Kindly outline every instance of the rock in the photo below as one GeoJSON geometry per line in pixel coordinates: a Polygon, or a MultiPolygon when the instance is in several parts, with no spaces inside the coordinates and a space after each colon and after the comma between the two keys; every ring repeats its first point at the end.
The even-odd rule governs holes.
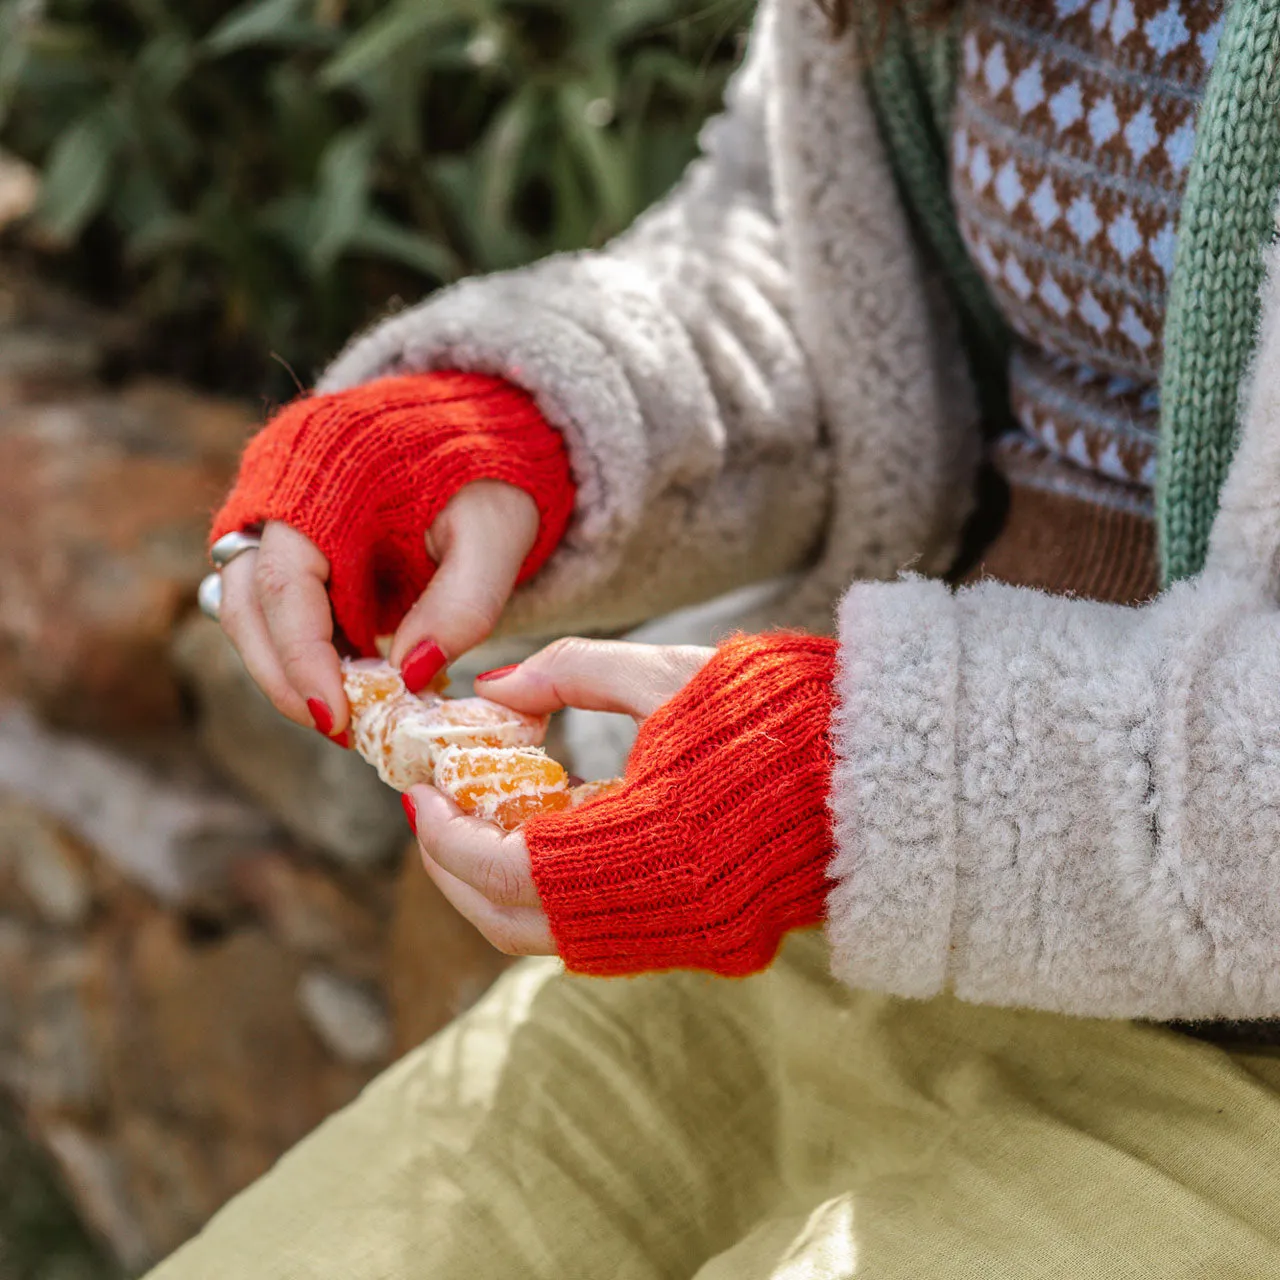
{"type": "Polygon", "coordinates": [[[33,975],[23,1039],[23,1062],[26,1078],[18,1084],[26,1105],[36,1111],[87,1114],[104,1101],[104,1082],[88,1022],[86,993],[90,977],[90,958],[82,946],[66,945],[41,958],[40,966],[33,975]]]}
{"type": "Polygon", "coordinates": [[[225,1200],[269,1168],[279,1156],[331,1112],[354,1098],[373,1070],[337,1060],[300,1012],[295,998],[305,967],[252,923],[194,940],[181,918],[157,910],[146,918],[106,929],[94,936],[94,988],[88,992],[88,1017],[111,1104],[102,1126],[121,1170],[129,1213],[145,1240],[145,1262],[165,1255],[197,1230],[225,1200]]]}
{"type": "Polygon", "coordinates": [[[377,981],[381,977],[387,918],[391,912],[382,878],[372,883],[338,875],[279,852],[269,852],[240,862],[232,869],[232,881],[237,901],[249,905],[260,922],[284,949],[309,961],[325,962],[362,981],[377,981]]]}
{"type": "Polygon", "coordinates": [[[388,943],[386,983],[392,1018],[395,1054],[406,1053],[474,1004],[512,961],[492,947],[474,927],[454,910],[424,871],[416,842],[407,844],[403,852],[388,943]]]}
{"type": "Polygon", "coordinates": [[[84,923],[92,907],[93,890],[87,868],[85,852],[61,826],[32,806],[0,794],[0,906],[6,905],[14,894],[41,919],[51,925],[69,928],[84,923]]]}
{"type": "MultiPolygon", "coordinates": [[[[199,1228],[225,1197],[228,1172],[221,1158],[230,1152],[211,1152],[207,1138],[199,1132],[171,1125],[163,1115],[139,1114],[127,1115],[111,1133],[112,1147],[120,1153],[129,1192],[129,1204],[147,1246],[142,1264],[154,1261],[158,1253],[166,1253],[199,1228]]],[[[247,1182],[263,1170],[255,1163],[262,1158],[258,1152],[251,1172],[235,1178],[247,1182]]]]}
{"type": "Polygon", "coordinates": [[[168,649],[174,624],[192,608],[199,580],[207,570],[203,545],[211,512],[230,482],[238,453],[253,423],[242,409],[162,384],[141,384],[116,394],[82,392],[51,401],[7,404],[0,418],[0,535],[6,552],[0,563],[0,692],[34,701],[46,715],[66,725],[115,732],[180,723],[182,704],[168,649]]]}
{"type": "Polygon", "coordinates": [[[206,753],[229,778],[251,795],[300,842],[350,867],[368,867],[394,856],[405,834],[405,820],[398,797],[357,754],[337,748],[312,730],[302,728],[281,716],[260,692],[217,624],[196,616],[180,629],[173,648],[175,662],[193,687],[198,708],[198,733],[206,753]]]}
{"type": "Polygon", "coordinates": [[[19,857],[17,878],[20,886],[47,922],[58,926],[71,927],[81,923],[87,918],[91,904],[92,889],[77,860],[71,854],[71,845],[64,839],[35,840],[26,846],[19,857]]]}
{"type": "Polygon", "coordinates": [[[227,793],[164,780],[118,753],[90,741],[45,729],[23,708],[12,706],[0,710],[0,791],[9,792],[57,820],[96,850],[123,874],[168,903],[188,903],[224,883],[230,863],[272,840],[272,828],[259,812],[227,793]]]}
{"type": "Polygon", "coordinates": [[[0,915],[0,1087],[12,1089],[25,1070],[21,1048],[24,1029],[28,1024],[28,993],[35,965],[35,941],[29,932],[16,921],[0,915]]]}
{"type": "MultiPolygon", "coordinates": [[[[56,1161],[84,1218],[132,1272],[168,1253],[332,1111],[350,1101],[399,1046],[421,1039],[475,1000],[506,963],[435,891],[412,853],[403,866],[347,871],[281,843],[229,861],[218,891],[164,901],[118,870],[121,850],[109,857],[31,798],[0,801],[0,1087],[12,1093],[35,1140],[56,1161]],[[57,873],[23,871],[34,849],[78,887],[70,892],[57,873]],[[398,1026],[389,1011],[395,991],[398,1026]]],[[[134,758],[36,727],[34,736],[106,756],[128,777],[144,776],[152,786],[178,786],[134,758]]],[[[141,843],[155,818],[145,805],[133,808],[141,843]]],[[[38,774],[50,769],[37,749],[38,774]]]]}
{"type": "MultiPolygon", "coordinates": [[[[295,994],[304,963],[279,949],[262,930],[250,925],[207,939],[192,941],[180,919],[158,911],[140,923],[99,936],[92,1018],[117,1112],[169,1118],[172,1129],[218,1134],[225,1147],[247,1146],[257,1157],[247,1163],[268,1162],[354,1094],[368,1076],[333,1061],[296,1008],[295,994]],[[129,999],[112,998],[112,982],[129,992],[129,999]]],[[[210,1153],[210,1159],[226,1158],[222,1151],[210,1153]]]]}
{"type": "Polygon", "coordinates": [[[130,1271],[138,1270],[151,1260],[149,1243],[133,1209],[119,1160],[106,1144],[83,1130],[68,1124],[50,1126],[44,1137],[44,1143],[55,1159],[65,1180],[75,1188],[78,1207],[89,1224],[108,1242],[114,1253],[130,1271]]]}
{"type": "Polygon", "coordinates": [[[312,970],[303,975],[298,990],[299,1004],[309,1023],[326,1045],[341,1061],[358,1065],[386,1063],[392,1044],[391,1026],[382,1003],[366,985],[327,970],[312,970]]]}

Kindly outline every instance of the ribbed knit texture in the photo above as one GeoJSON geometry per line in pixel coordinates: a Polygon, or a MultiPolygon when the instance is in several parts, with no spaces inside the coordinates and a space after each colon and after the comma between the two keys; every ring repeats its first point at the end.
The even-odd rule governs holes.
{"type": "Polygon", "coordinates": [[[986,431],[995,436],[1008,425],[1007,365],[1010,342],[1009,331],[961,237],[949,184],[948,163],[951,106],[955,95],[958,21],[945,30],[928,23],[909,22],[900,6],[884,21],[879,5],[865,5],[865,43],[877,53],[867,69],[868,88],[894,176],[926,252],[941,264],[953,301],[961,315],[961,335],[973,371],[986,431]]]}
{"type": "Polygon", "coordinates": [[[535,500],[541,517],[537,540],[521,568],[520,582],[535,574],[559,543],[573,510],[575,491],[563,438],[547,424],[527,393],[501,379],[473,374],[442,372],[385,378],[339,393],[308,397],[289,404],[247,446],[234,489],[214,521],[211,538],[273,520],[284,522],[309,538],[330,561],[329,591],[336,621],[349,641],[364,654],[373,654],[375,636],[390,634],[429,582],[435,567],[425,550],[425,533],[441,510],[464,485],[479,480],[499,480],[521,488],[535,500]]]}
{"type": "Polygon", "coordinates": [[[1133,500],[1127,507],[1118,502],[1115,483],[1084,473],[1042,456],[1044,446],[1010,435],[997,446],[997,466],[1009,485],[1009,506],[999,532],[964,581],[973,582],[988,578],[1004,583],[1117,604],[1134,605],[1151,601],[1159,590],[1154,524],[1149,501],[1133,500]]]}
{"type": "Polygon", "coordinates": [[[1203,565],[1219,496],[1236,445],[1240,389],[1255,343],[1263,275],[1263,250],[1272,234],[1274,205],[1280,186],[1280,5],[1274,0],[1233,0],[1200,112],[1197,144],[1182,210],[1176,263],[1165,328],[1165,354],[1161,390],[1162,414],[1157,493],[1157,511],[1164,578],[1169,582],[1191,576],[1203,565]]]}
{"type": "Polygon", "coordinates": [[[785,932],[821,921],[827,889],[824,869],[834,849],[827,800],[833,766],[829,729],[834,703],[835,641],[791,632],[731,639],[676,697],[645,720],[631,755],[623,790],[572,811],[534,819],[524,829],[537,887],[561,955],[571,970],[600,976],[680,968],[706,969],[728,976],[747,975],[769,965],[785,932]]]}

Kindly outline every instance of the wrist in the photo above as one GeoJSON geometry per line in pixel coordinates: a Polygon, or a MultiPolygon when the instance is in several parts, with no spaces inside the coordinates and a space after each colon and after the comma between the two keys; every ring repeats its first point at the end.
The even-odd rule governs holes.
{"type": "Polygon", "coordinates": [[[674,968],[701,968],[737,977],[767,966],[786,932],[821,920],[827,891],[825,869],[833,848],[827,802],[832,766],[829,729],[834,693],[835,642],[815,637],[780,634],[736,639],[723,646],[689,685],[643,724],[621,791],[581,810],[539,818],[525,828],[535,881],[562,958],[575,971],[604,975],[674,968]]]}

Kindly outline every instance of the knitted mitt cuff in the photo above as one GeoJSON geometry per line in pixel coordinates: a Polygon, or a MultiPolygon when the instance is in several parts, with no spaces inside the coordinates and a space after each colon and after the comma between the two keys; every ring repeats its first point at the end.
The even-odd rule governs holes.
{"type": "Polygon", "coordinates": [[[678,695],[644,721],[620,791],[571,811],[537,818],[524,829],[537,888],[560,953],[569,968],[580,973],[615,975],[676,968],[698,968],[736,977],[767,967],[787,931],[821,921],[828,887],[824,871],[833,849],[827,802],[833,763],[828,727],[833,713],[836,641],[806,635],[779,633],[730,640],[678,695]]]}
{"type": "Polygon", "coordinates": [[[502,481],[521,488],[533,498],[541,515],[538,537],[522,567],[518,583],[534,575],[558,545],[573,511],[575,489],[563,440],[546,422],[527,393],[499,378],[451,371],[384,378],[343,392],[303,398],[287,406],[247,445],[235,487],[215,518],[211,538],[276,519],[310,538],[330,562],[330,596],[338,624],[352,644],[367,655],[373,653],[375,636],[390,634],[427,585],[436,568],[426,552],[425,534],[438,513],[465,484],[484,479],[502,481]]]}

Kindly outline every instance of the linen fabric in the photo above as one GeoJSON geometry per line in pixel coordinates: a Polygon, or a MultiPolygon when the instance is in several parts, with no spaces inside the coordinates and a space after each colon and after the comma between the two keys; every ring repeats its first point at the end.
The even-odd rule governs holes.
{"type": "Polygon", "coordinates": [[[523,961],[469,1013],[391,1069],[215,1217],[200,1235],[151,1273],[150,1280],[550,1280],[607,1276],[625,1280],[1252,1280],[1280,1273],[1280,1057],[1239,1049],[1231,1052],[1152,1026],[968,1006],[948,996],[920,1002],[852,991],[832,981],[821,935],[793,933],[771,970],[737,982],[686,972],[616,980],[567,977],[554,961],[523,961]]]}

